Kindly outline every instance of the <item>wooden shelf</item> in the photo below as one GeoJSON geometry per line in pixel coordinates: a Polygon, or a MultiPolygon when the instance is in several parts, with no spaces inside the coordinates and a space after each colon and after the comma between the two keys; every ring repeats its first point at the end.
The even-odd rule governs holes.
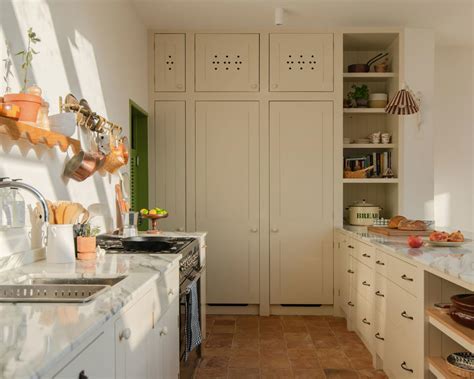
{"type": "Polygon", "coordinates": [[[361,144],[353,143],[351,144],[345,144],[344,143],[343,148],[348,149],[386,149],[395,148],[398,146],[395,144],[391,144],[393,143],[387,144],[361,144]]]}
{"type": "Polygon", "coordinates": [[[10,119],[0,116],[0,134],[7,134],[11,139],[16,140],[23,139],[27,140],[34,145],[43,144],[50,148],[51,148],[57,145],[64,153],[71,146],[74,153],[78,153],[81,148],[80,141],[70,138],[58,133],[53,132],[10,119]]]}
{"type": "Polygon", "coordinates": [[[370,72],[368,73],[343,73],[343,78],[347,80],[347,81],[362,82],[377,81],[384,80],[392,78],[394,78],[398,75],[392,72],[382,73],[370,72]]]}
{"type": "Polygon", "coordinates": [[[386,114],[385,112],[385,108],[343,108],[343,112],[349,114],[386,114]]]}
{"type": "Polygon", "coordinates": [[[430,371],[436,378],[441,379],[459,379],[460,377],[454,374],[450,371],[449,372],[448,366],[446,360],[441,357],[428,357],[428,366],[430,371]]]}
{"type": "Polygon", "coordinates": [[[431,308],[426,311],[428,318],[429,323],[446,335],[462,346],[469,351],[474,351],[474,330],[470,329],[459,324],[454,321],[449,315],[434,308],[431,308]]]}
{"type": "Polygon", "coordinates": [[[343,183],[358,184],[368,184],[366,183],[375,184],[387,184],[398,183],[398,178],[367,178],[359,179],[343,178],[343,183]]]}

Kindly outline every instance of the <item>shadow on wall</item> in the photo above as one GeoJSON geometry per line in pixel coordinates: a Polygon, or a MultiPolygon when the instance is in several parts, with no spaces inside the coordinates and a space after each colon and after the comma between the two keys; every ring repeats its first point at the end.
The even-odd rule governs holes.
{"type": "MultiPolygon", "coordinates": [[[[94,12],[91,8],[92,2],[67,2],[39,0],[33,3],[25,0],[6,1],[2,0],[0,27],[3,31],[4,37],[11,45],[13,54],[25,48],[24,36],[28,27],[32,26],[42,40],[38,47],[40,54],[35,56],[29,82],[38,84],[43,90],[44,97],[51,103],[50,113],[58,112],[57,98],[69,92],[73,93],[79,98],[86,97],[94,110],[124,125],[128,125],[128,102],[123,101],[123,86],[130,78],[116,75],[114,69],[127,59],[130,52],[122,47],[123,33],[128,33],[123,24],[115,25],[115,30],[121,29],[118,33],[107,28],[115,21],[111,18],[110,5],[94,6],[94,12]]],[[[32,148],[27,142],[12,145],[10,141],[0,138],[0,175],[12,176],[11,170],[18,165],[28,166],[28,169],[47,172],[48,182],[33,182],[41,191],[58,200],[73,200],[88,204],[98,202],[104,205],[105,212],[104,217],[105,229],[112,230],[115,213],[114,186],[118,179],[109,175],[102,177],[97,175],[83,183],[78,183],[64,179],[60,176],[65,161],[72,153],[62,153],[58,149],[32,148]]],[[[14,74],[17,82],[11,85],[14,91],[19,90],[20,59],[14,58],[14,74]]],[[[122,3],[114,3],[114,14],[124,18],[129,17],[126,13],[129,9],[122,3]]],[[[29,181],[24,172],[19,173],[15,175],[23,174],[25,181],[29,181]]],[[[90,148],[84,144],[83,149],[90,148]]],[[[80,138],[84,142],[88,139],[80,138]]]]}

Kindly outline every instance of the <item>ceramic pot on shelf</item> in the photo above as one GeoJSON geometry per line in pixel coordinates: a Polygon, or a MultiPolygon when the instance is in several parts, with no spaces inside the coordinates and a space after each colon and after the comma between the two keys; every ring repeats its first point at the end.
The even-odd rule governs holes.
{"type": "Polygon", "coordinates": [[[22,93],[15,94],[5,94],[4,99],[5,104],[10,104],[17,105],[20,109],[19,122],[26,122],[36,124],[38,112],[42,104],[42,100],[41,96],[36,95],[32,94],[22,93]]]}

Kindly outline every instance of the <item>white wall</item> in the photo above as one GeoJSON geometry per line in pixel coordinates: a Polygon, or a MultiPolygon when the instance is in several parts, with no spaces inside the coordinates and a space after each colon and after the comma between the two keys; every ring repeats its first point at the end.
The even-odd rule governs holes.
{"type": "MultiPolygon", "coordinates": [[[[94,111],[125,127],[127,134],[129,125],[129,98],[133,100],[143,108],[147,109],[147,39],[146,30],[128,1],[108,1],[0,0],[0,45],[1,59],[5,58],[6,51],[4,41],[8,40],[14,53],[24,48],[26,29],[31,26],[42,40],[36,49],[41,53],[34,57],[31,83],[35,83],[43,89],[44,96],[51,104],[50,113],[58,113],[58,97],[71,92],[78,98],[86,98],[94,111]]],[[[57,148],[49,149],[42,147],[32,148],[27,142],[13,143],[5,136],[0,135],[0,175],[23,179],[27,182],[34,185],[49,199],[78,201],[86,205],[98,202],[104,204],[106,210],[104,219],[96,221],[110,229],[115,218],[114,185],[118,178],[108,175],[102,177],[97,174],[81,183],[63,179],[61,175],[64,164],[71,152],[63,153],[57,148]]],[[[13,90],[18,90],[18,78],[19,60],[15,59],[13,90]]],[[[0,248],[6,236],[4,232],[0,237],[0,248]]],[[[3,81],[0,85],[0,94],[6,89],[3,81]]]]}
{"type": "Polygon", "coordinates": [[[473,63],[472,59],[473,49],[466,47],[437,47],[435,59],[435,90],[436,94],[435,105],[434,165],[435,175],[435,217],[437,225],[454,227],[472,231],[474,226],[473,217],[473,131],[473,115],[472,111],[473,103],[473,63]]]}

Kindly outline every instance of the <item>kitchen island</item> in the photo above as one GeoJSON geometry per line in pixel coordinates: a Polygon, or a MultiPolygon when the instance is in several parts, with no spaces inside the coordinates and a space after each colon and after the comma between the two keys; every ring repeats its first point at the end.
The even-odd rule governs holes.
{"type": "Polygon", "coordinates": [[[456,294],[474,292],[474,246],[472,242],[456,248],[435,247],[427,245],[417,249],[409,248],[407,244],[407,237],[388,237],[368,232],[359,228],[345,227],[335,230],[335,258],[338,269],[335,273],[335,312],[345,316],[350,330],[355,330],[372,354],[374,366],[383,369],[389,377],[400,378],[416,378],[429,377],[430,373],[438,377],[446,377],[446,356],[457,351],[474,351],[474,334],[472,330],[453,322],[447,313],[435,308],[433,304],[450,302],[450,297],[456,294]]]}

